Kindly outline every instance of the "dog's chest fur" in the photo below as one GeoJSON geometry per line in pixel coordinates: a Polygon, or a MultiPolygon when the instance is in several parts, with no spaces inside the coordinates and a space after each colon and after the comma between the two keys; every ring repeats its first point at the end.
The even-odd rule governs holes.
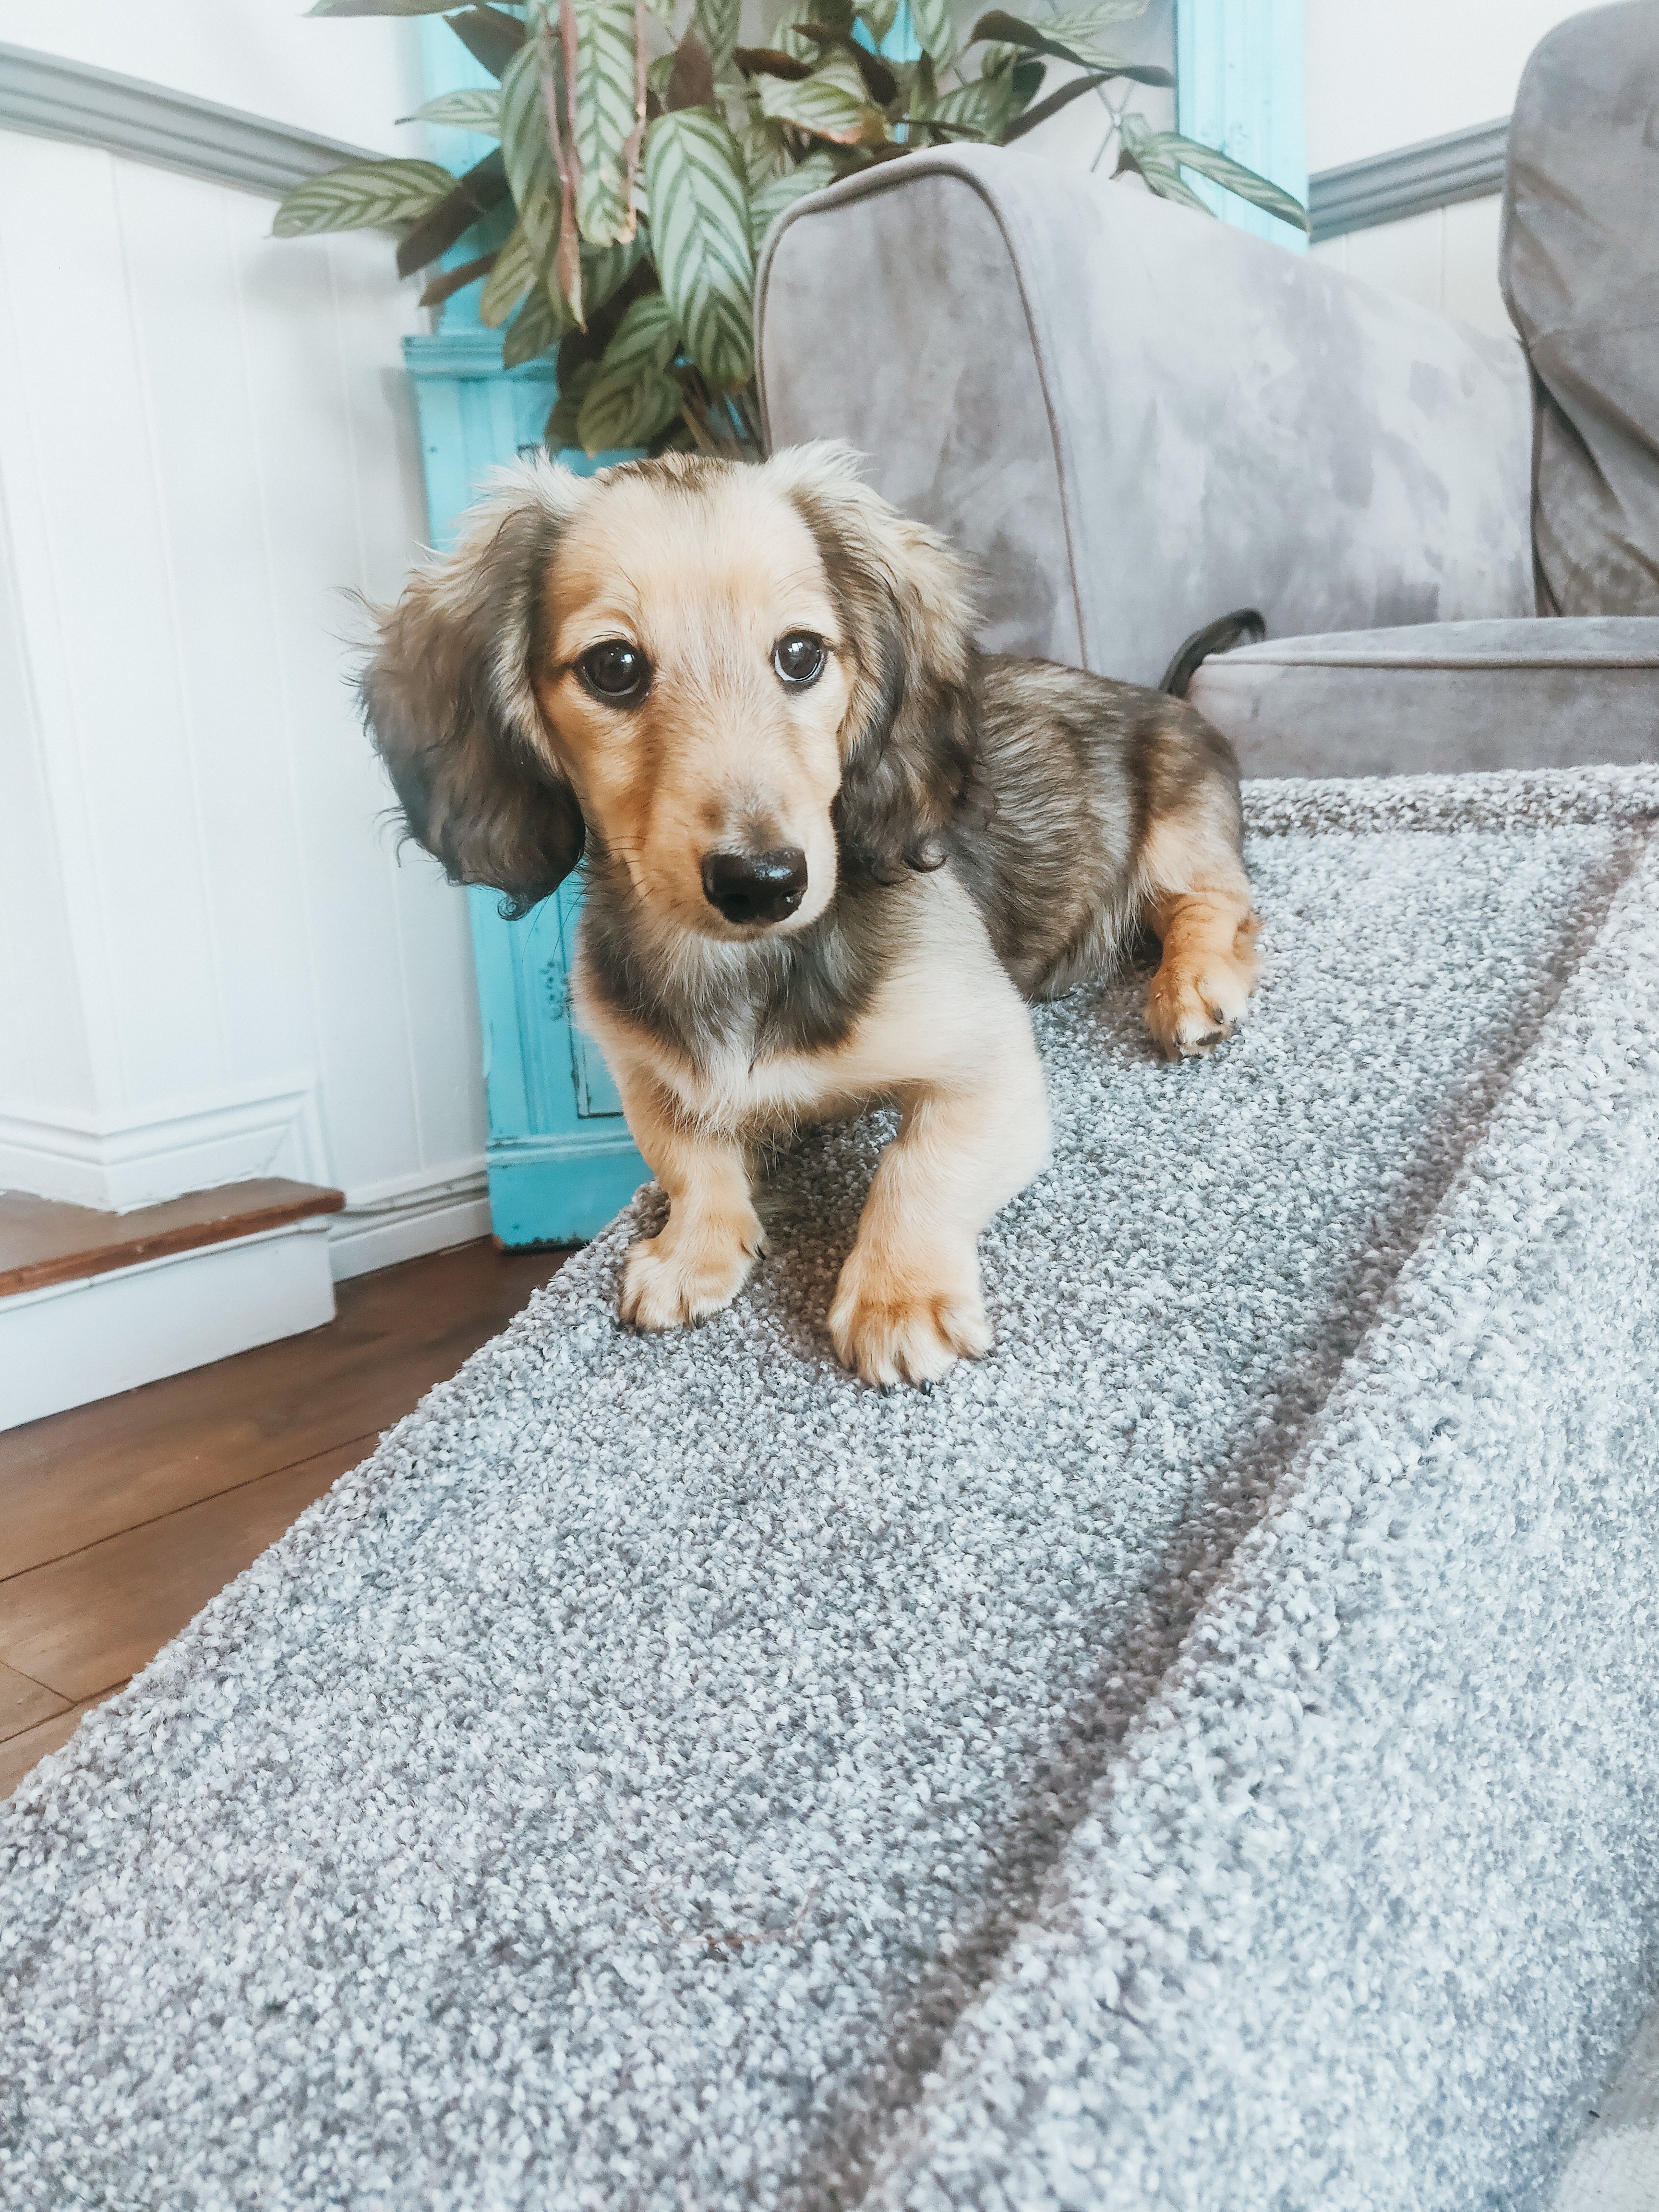
{"type": "Polygon", "coordinates": [[[973,1070],[1009,1021],[1024,1024],[1024,1010],[969,896],[949,868],[881,889],[878,928],[867,931],[857,989],[846,992],[842,1022],[799,1043],[775,1010],[769,972],[746,999],[738,989],[704,993],[695,1014],[683,1003],[666,1023],[622,1001],[594,954],[595,931],[585,927],[572,979],[577,1015],[611,1060],[647,1077],[685,1122],[759,1141],[804,1122],[852,1112],[875,1097],[903,1097],[908,1086],[973,1070]]]}

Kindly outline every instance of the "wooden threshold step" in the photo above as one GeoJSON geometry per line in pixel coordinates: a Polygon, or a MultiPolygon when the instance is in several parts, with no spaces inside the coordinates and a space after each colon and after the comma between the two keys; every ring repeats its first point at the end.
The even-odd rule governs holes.
{"type": "Polygon", "coordinates": [[[283,1178],[270,1177],[245,1181],[119,1214],[16,1193],[0,1192],[0,1297],[82,1279],[230,1241],[340,1210],[345,1202],[343,1191],[283,1178]]]}

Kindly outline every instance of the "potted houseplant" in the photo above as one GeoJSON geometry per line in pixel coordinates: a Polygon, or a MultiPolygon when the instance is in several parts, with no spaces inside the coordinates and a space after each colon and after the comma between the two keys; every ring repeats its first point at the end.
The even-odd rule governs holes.
{"type": "MultiPolygon", "coordinates": [[[[494,136],[498,148],[460,177],[435,161],[393,158],[346,164],[296,186],[277,210],[278,236],[372,226],[398,228],[400,273],[428,269],[471,235],[473,249],[432,276],[422,298],[431,305],[480,280],[482,320],[504,328],[504,367],[556,353],[557,397],[545,434],[554,449],[689,448],[757,458],[761,442],[753,383],[751,285],[766,228],[795,199],[855,170],[943,142],[1014,143],[1067,104],[1115,77],[1168,85],[1167,71],[1115,58],[1106,46],[1112,25],[1143,13],[1147,0],[1097,0],[1037,24],[994,9],[959,39],[947,0],[781,0],[762,46],[738,42],[738,0],[528,0],[515,10],[486,3],[454,11],[452,0],[319,0],[314,15],[447,14],[449,27],[498,82],[431,100],[414,118],[494,136]],[[1049,71],[1064,64],[1077,73],[1048,90],[1049,71]]],[[[1307,214],[1291,196],[1216,149],[1124,115],[1116,173],[1134,171],[1156,194],[1203,209],[1188,173],[1206,178],[1304,230],[1307,214]]]]}

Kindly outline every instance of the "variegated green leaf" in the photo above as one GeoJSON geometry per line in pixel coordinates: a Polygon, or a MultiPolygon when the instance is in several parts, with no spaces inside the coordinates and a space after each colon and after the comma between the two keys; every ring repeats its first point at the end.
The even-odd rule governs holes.
{"type": "Polygon", "coordinates": [[[1120,169],[1128,167],[1139,173],[1154,195],[1206,214],[1213,212],[1182,177],[1178,163],[1158,143],[1172,134],[1155,133],[1143,118],[1132,113],[1124,115],[1120,121],[1120,169]]]}
{"type": "Polygon", "coordinates": [[[911,21],[917,40],[938,67],[943,67],[954,58],[957,46],[951,0],[910,0],[911,21]]]}
{"type": "MultiPolygon", "coordinates": [[[[1096,68],[1110,58],[1103,38],[1113,26],[1144,14],[1148,0],[1097,0],[1097,3],[1036,18],[1033,27],[1057,45],[1072,50],[1080,60],[1096,68]]],[[[1010,65],[1008,58],[1020,49],[998,42],[985,47],[979,64],[982,73],[1010,65]]]]}
{"type": "Polygon", "coordinates": [[[559,236],[561,194],[548,133],[548,122],[538,42],[532,38],[514,54],[501,82],[501,140],[510,188],[538,270],[550,268],[559,236]]]}
{"type": "Polygon", "coordinates": [[[1011,73],[993,77],[976,79],[937,98],[928,111],[929,118],[994,142],[1020,105],[1011,73]]]}
{"type": "Polygon", "coordinates": [[[701,110],[688,110],[657,118],[646,137],[645,168],[651,209],[652,240],[660,280],[693,362],[713,387],[723,389],[744,384],[752,371],[750,320],[754,262],[750,234],[746,182],[737,143],[724,121],[701,110]]]}
{"type": "Polygon", "coordinates": [[[575,0],[577,44],[575,146],[580,165],[577,209],[580,235],[592,245],[608,246],[631,238],[635,226],[630,173],[643,125],[643,106],[637,81],[636,21],[633,0],[575,0]]]}
{"type": "Polygon", "coordinates": [[[817,151],[783,174],[770,179],[751,191],[750,202],[750,235],[757,258],[771,223],[796,201],[836,180],[836,170],[830,155],[817,151]]]}
{"type": "Polygon", "coordinates": [[[696,0],[694,19],[718,76],[728,68],[738,41],[740,0],[696,0]]]}
{"type": "Polygon", "coordinates": [[[562,302],[556,302],[546,283],[538,283],[532,289],[506,333],[502,352],[503,367],[512,368],[550,349],[574,323],[562,302]]]}
{"type": "Polygon", "coordinates": [[[356,17],[370,15],[412,16],[435,14],[454,9],[458,0],[315,0],[315,4],[306,12],[311,16],[356,17]]]}
{"type": "Polygon", "coordinates": [[[1117,24],[1144,15],[1148,0],[1094,0],[1094,4],[1060,11],[1041,19],[1040,27],[1050,36],[1086,52],[1098,46],[1102,35],[1117,24]]]}
{"type": "Polygon", "coordinates": [[[301,236],[360,228],[400,226],[417,220],[444,199],[456,185],[453,173],[434,163],[416,160],[389,159],[347,164],[308,179],[289,191],[279,204],[273,222],[273,234],[278,237],[301,236]]]}
{"type": "Polygon", "coordinates": [[[765,184],[784,174],[790,164],[782,126],[757,115],[739,129],[736,134],[751,196],[765,184]]]}
{"type": "Polygon", "coordinates": [[[854,13],[868,32],[873,48],[878,52],[892,28],[897,15],[900,0],[859,0],[854,13]]]}
{"type": "MultiPolygon", "coordinates": [[[[1044,53],[1092,70],[1132,65],[1121,64],[1103,43],[1101,33],[1117,18],[1095,9],[1062,13],[1024,27],[1031,34],[1018,41],[994,39],[980,50],[979,66],[981,76],[998,75],[1014,65],[1024,53],[1044,53]]],[[[997,19],[1000,10],[978,21],[969,42],[1001,27],[997,19]]]]}
{"type": "Polygon", "coordinates": [[[589,360],[578,366],[562,386],[544,431],[545,444],[555,453],[578,445],[577,429],[582,402],[599,374],[599,363],[589,360]]]}
{"type": "Polygon", "coordinates": [[[642,230],[637,230],[632,240],[604,248],[585,248],[581,254],[582,289],[586,312],[590,317],[608,301],[649,252],[649,243],[642,230]]]}
{"type": "Polygon", "coordinates": [[[499,137],[501,124],[501,95],[498,87],[474,88],[447,93],[425,103],[411,115],[398,119],[403,122],[422,122],[499,137]]]}
{"type": "Polygon", "coordinates": [[[493,328],[501,325],[515,309],[538,276],[538,265],[526,228],[521,221],[516,224],[498,252],[495,264],[479,298],[479,316],[486,326],[493,328]]]}
{"type": "Polygon", "coordinates": [[[799,27],[806,23],[818,29],[851,32],[851,0],[841,0],[840,6],[828,5],[828,0],[787,0],[783,10],[774,23],[767,44],[796,59],[816,63],[823,49],[820,40],[805,34],[799,27]]]}
{"type": "Polygon", "coordinates": [[[1153,134],[1158,156],[1198,173],[1279,219],[1307,233],[1311,228],[1307,210],[1292,195],[1219,150],[1171,132],[1153,134]]]}
{"type": "Polygon", "coordinates": [[[660,100],[665,100],[675,68],[676,54],[671,52],[656,57],[648,63],[647,71],[647,88],[660,100]]]}
{"type": "Polygon", "coordinates": [[[657,292],[634,301],[628,309],[605,350],[603,364],[605,372],[624,379],[639,377],[648,372],[662,373],[669,367],[680,346],[680,334],[672,307],[664,294],[657,292]]]}
{"type": "Polygon", "coordinates": [[[680,414],[684,396],[678,382],[653,369],[630,374],[612,372],[608,357],[583,399],[577,422],[577,441],[590,456],[605,451],[646,445],[680,414]]]}
{"type": "Polygon", "coordinates": [[[763,116],[839,143],[878,143],[886,135],[884,118],[871,104],[856,65],[844,52],[834,52],[806,78],[798,82],[763,76],[756,82],[758,103],[763,116]]]}

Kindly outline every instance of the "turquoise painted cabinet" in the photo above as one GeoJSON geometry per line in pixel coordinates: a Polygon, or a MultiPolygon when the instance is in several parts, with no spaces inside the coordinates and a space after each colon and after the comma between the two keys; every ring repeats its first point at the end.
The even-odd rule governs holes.
{"type": "MultiPolygon", "coordinates": [[[[577,878],[519,921],[503,921],[495,893],[473,887],[468,894],[483,1034],[489,1122],[487,1162],[492,1223],[497,1240],[508,1246],[579,1242],[594,1235],[650,1174],[629,1137],[618,1096],[597,1049],[570,1021],[568,983],[569,956],[580,899],[577,878]]],[[[502,370],[499,332],[464,325],[405,341],[404,350],[416,397],[433,543],[444,546],[489,468],[538,446],[556,390],[549,362],[502,370]]],[[[568,464],[586,471],[617,456],[566,455],[568,464]]]]}

